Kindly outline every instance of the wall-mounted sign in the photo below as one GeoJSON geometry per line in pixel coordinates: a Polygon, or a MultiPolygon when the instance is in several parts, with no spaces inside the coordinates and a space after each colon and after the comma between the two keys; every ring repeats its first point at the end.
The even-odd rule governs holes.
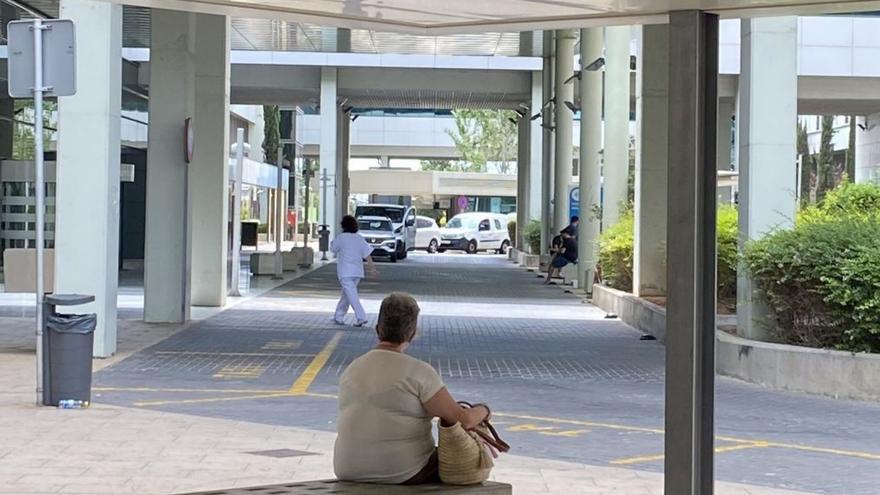
{"type": "Polygon", "coordinates": [[[569,193],[569,217],[579,216],[579,186],[570,186],[569,193]]]}

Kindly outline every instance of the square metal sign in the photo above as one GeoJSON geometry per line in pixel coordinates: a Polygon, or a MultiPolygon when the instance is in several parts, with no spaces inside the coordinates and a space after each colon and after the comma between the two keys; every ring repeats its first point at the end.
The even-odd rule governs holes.
{"type": "MultiPolygon", "coordinates": [[[[72,20],[62,19],[42,20],[42,59],[44,95],[52,97],[59,96],[69,96],[76,93],[75,38],[74,24],[72,20]]],[[[21,20],[8,23],[8,86],[10,96],[16,98],[28,98],[33,97],[35,72],[35,44],[33,28],[35,23],[31,20],[21,20]]]]}

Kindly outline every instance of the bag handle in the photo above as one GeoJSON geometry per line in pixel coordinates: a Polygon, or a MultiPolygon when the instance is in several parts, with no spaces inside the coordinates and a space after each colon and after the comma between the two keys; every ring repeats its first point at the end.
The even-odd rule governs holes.
{"type": "MultiPolygon", "coordinates": [[[[492,424],[491,424],[487,418],[477,425],[484,427],[488,432],[476,428],[472,430],[475,433],[485,442],[500,452],[507,453],[510,449],[510,445],[503,440],[501,438],[492,424]]],[[[484,404],[475,404],[475,405],[465,401],[459,401],[458,404],[467,408],[472,408],[480,406],[485,407],[491,417],[491,410],[484,404]]]]}

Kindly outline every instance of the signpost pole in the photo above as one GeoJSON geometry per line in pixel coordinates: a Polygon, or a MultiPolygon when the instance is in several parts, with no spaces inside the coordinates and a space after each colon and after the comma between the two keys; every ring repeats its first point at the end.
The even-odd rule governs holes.
{"type": "Polygon", "coordinates": [[[230,293],[231,296],[240,296],[241,240],[241,203],[243,172],[244,129],[238,127],[236,137],[236,148],[235,152],[236,160],[235,177],[234,181],[232,222],[233,228],[232,251],[232,285],[230,293]]]}
{"type": "Polygon", "coordinates": [[[34,85],[33,89],[35,116],[35,159],[36,227],[35,253],[36,265],[35,296],[36,331],[37,341],[36,351],[37,361],[37,372],[36,405],[42,404],[43,394],[43,314],[42,305],[44,293],[44,237],[45,211],[43,121],[43,67],[42,46],[44,25],[40,19],[34,19],[33,24],[34,48],[34,85]]]}
{"type": "MultiPolygon", "coordinates": [[[[329,227],[327,223],[327,195],[328,181],[327,170],[323,168],[322,173],[321,181],[322,187],[322,216],[323,220],[322,224],[322,228],[325,232],[324,236],[327,235],[326,231],[328,231],[329,227]]],[[[322,261],[327,261],[327,254],[326,250],[322,250],[322,261]]]]}

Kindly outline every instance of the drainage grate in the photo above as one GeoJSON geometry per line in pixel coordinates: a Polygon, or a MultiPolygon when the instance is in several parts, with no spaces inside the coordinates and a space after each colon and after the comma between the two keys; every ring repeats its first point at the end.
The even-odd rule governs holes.
{"type": "Polygon", "coordinates": [[[272,450],[245,452],[249,454],[277,458],[286,458],[306,456],[319,455],[319,454],[310,452],[291,449],[276,449],[272,450]]]}

